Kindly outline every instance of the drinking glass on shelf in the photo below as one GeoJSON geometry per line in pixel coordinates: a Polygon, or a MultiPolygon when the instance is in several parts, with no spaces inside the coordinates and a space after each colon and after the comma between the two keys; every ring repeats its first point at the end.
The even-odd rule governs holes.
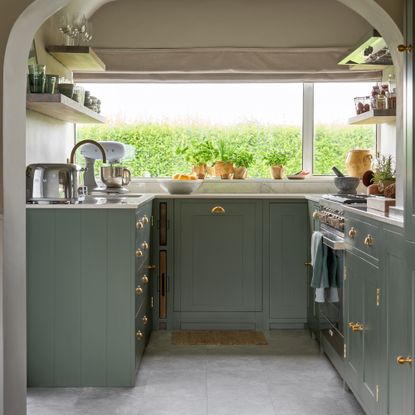
{"type": "Polygon", "coordinates": [[[31,93],[43,93],[45,89],[45,82],[46,78],[45,74],[46,70],[46,66],[44,65],[33,64],[28,66],[29,73],[28,76],[29,85],[29,89],[31,93]]]}

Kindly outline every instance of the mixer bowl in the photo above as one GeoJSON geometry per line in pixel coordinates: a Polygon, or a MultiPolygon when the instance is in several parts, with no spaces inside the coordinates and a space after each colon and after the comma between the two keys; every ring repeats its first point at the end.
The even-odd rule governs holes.
{"type": "Polygon", "coordinates": [[[126,167],[118,166],[111,165],[109,166],[101,166],[101,179],[104,184],[109,188],[121,188],[121,187],[129,184],[131,180],[131,173],[126,167]]]}

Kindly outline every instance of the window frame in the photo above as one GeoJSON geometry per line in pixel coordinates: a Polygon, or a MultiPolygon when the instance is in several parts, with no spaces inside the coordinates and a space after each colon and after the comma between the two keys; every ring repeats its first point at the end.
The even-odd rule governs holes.
{"type": "MultiPolygon", "coordinates": [[[[303,109],[302,142],[303,147],[302,156],[302,163],[303,169],[310,172],[311,176],[320,177],[331,177],[335,175],[314,174],[314,141],[315,137],[314,122],[314,88],[315,82],[303,82],[303,109]]],[[[381,146],[381,129],[379,125],[376,125],[375,140],[375,147],[377,154],[380,150],[381,146]]]]}

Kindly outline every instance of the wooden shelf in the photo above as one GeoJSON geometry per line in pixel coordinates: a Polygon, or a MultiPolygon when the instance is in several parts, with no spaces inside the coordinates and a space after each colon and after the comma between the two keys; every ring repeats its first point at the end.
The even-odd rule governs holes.
{"type": "Polygon", "coordinates": [[[374,109],[355,116],[348,120],[349,124],[359,125],[368,124],[373,124],[390,123],[395,122],[396,118],[396,110],[392,109],[378,110],[374,109]]]}
{"type": "Polygon", "coordinates": [[[56,119],[68,122],[77,123],[104,123],[106,118],[62,94],[27,94],[27,101],[26,108],[56,119]]]}
{"type": "Polygon", "coordinates": [[[48,53],[52,55],[56,59],[65,66],[72,71],[105,71],[106,68],[104,63],[98,56],[91,47],[87,46],[48,46],[46,49],[48,53]]]}

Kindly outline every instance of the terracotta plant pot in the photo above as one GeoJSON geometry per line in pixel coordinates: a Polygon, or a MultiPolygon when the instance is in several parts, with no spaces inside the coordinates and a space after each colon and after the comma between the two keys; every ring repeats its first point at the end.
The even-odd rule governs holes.
{"type": "Polygon", "coordinates": [[[234,170],[233,163],[229,162],[216,161],[215,166],[215,174],[216,176],[221,178],[222,179],[231,179],[233,178],[234,170]]]}
{"type": "Polygon", "coordinates": [[[395,183],[395,180],[382,180],[384,181],[379,181],[377,184],[380,192],[383,193],[385,188],[394,183],[395,183]]]}
{"type": "Polygon", "coordinates": [[[234,179],[246,179],[247,175],[247,171],[246,167],[242,166],[240,167],[235,167],[234,170],[234,179]]]}
{"type": "Polygon", "coordinates": [[[283,177],[283,173],[284,167],[281,165],[270,166],[271,175],[273,179],[282,179],[283,177]]]}
{"type": "Polygon", "coordinates": [[[215,177],[216,176],[215,171],[215,170],[214,166],[207,166],[207,175],[211,177],[215,177]]]}
{"type": "Polygon", "coordinates": [[[198,179],[205,179],[207,171],[207,165],[205,164],[201,164],[192,167],[192,173],[195,173],[198,179]]]}

